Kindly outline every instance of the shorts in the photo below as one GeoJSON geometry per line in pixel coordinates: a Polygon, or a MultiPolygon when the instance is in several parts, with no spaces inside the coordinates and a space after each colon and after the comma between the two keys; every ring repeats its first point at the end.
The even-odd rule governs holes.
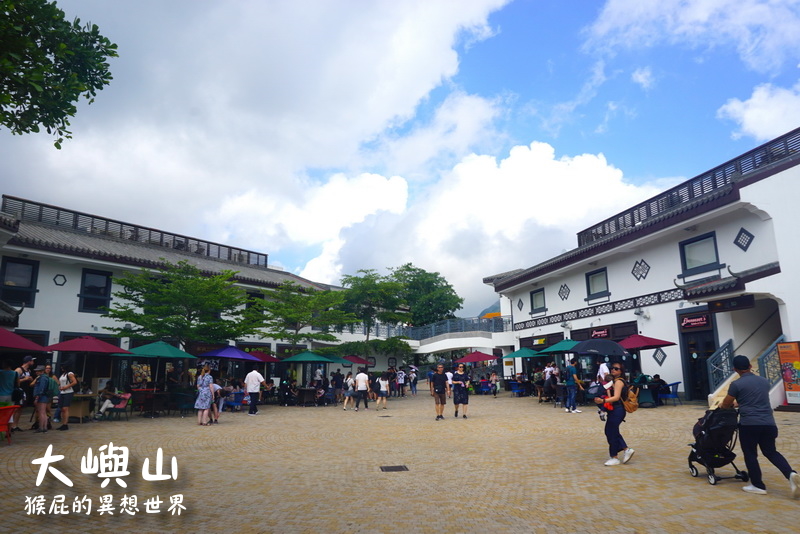
{"type": "Polygon", "coordinates": [[[346,391],[344,393],[345,398],[346,397],[350,397],[354,396],[354,391],[350,390],[346,391]]]}
{"type": "Polygon", "coordinates": [[[52,399],[50,396],[45,395],[35,396],[35,402],[39,403],[48,404],[50,403],[52,399]]]}
{"type": "Polygon", "coordinates": [[[388,392],[386,391],[379,391],[378,395],[380,396],[378,397],[388,397],[388,392]]]}
{"type": "Polygon", "coordinates": [[[334,388],[334,396],[338,396],[342,395],[342,388],[334,388]]]}
{"type": "Polygon", "coordinates": [[[58,399],[59,397],[59,406],[63,408],[66,407],[70,407],[71,405],[71,401],[73,397],[74,393],[60,393],[58,399]]]}
{"type": "Polygon", "coordinates": [[[446,394],[444,393],[434,393],[434,398],[436,406],[437,405],[446,405],[446,394]]]}

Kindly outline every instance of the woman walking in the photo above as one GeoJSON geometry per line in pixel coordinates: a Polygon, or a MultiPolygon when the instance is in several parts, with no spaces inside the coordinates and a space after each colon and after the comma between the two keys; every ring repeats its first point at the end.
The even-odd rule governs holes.
{"type": "Polygon", "coordinates": [[[353,377],[352,372],[348,372],[345,379],[344,384],[344,399],[343,408],[346,412],[348,403],[354,403],[354,385],[355,383],[353,377]]]}
{"type": "Polygon", "coordinates": [[[462,418],[467,419],[467,412],[469,400],[468,389],[470,378],[468,374],[466,373],[464,364],[459,364],[456,371],[453,375],[452,381],[453,383],[453,402],[455,406],[455,417],[458,418],[459,412],[459,406],[461,406],[463,410],[462,418]]]}
{"type": "Polygon", "coordinates": [[[213,379],[210,373],[210,367],[206,364],[202,370],[201,374],[197,380],[198,395],[195,403],[195,407],[198,411],[198,426],[209,426],[209,411],[213,398],[213,379]]]}
{"type": "Polygon", "coordinates": [[[492,371],[489,381],[490,383],[492,392],[494,397],[495,397],[496,399],[498,390],[499,384],[499,378],[496,372],[492,371]]]}
{"type": "Polygon", "coordinates": [[[378,397],[376,403],[376,411],[380,409],[381,401],[383,404],[383,410],[387,409],[387,401],[390,389],[389,382],[389,372],[385,372],[378,378],[379,388],[378,397]]]}
{"type": "Polygon", "coordinates": [[[610,393],[608,398],[595,397],[595,404],[609,403],[614,407],[608,411],[606,416],[605,433],[609,447],[609,458],[604,465],[611,466],[627,463],[635,453],[634,449],[628,447],[619,429],[627,413],[621,401],[627,385],[623,377],[625,369],[623,363],[613,363],[610,367],[610,371],[613,381],[613,393],[610,393]],[[618,457],[620,453],[624,454],[622,460],[618,457]]]}
{"type": "Polygon", "coordinates": [[[68,424],[69,422],[69,409],[74,393],[73,387],[77,385],[77,380],[67,364],[63,364],[60,369],[62,374],[59,378],[59,388],[58,405],[61,413],[60,418],[63,424],[56,429],[60,431],[65,431],[69,430],[68,424]]]}

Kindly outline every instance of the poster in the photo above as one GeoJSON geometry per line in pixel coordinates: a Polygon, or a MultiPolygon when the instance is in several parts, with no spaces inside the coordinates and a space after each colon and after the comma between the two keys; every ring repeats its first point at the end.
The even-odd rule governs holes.
{"type": "Polygon", "coordinates": [[[781,376],[785,390],[788,404],[800,404],[800,343],[796,342],[788,342],[784,343],[778,343],[777,348],[780,362],[781,376]]]}

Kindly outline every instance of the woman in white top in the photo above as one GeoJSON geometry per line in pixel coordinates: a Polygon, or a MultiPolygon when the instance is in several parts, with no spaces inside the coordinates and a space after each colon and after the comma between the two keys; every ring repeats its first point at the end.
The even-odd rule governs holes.
{"type": "Polygon", "coordinates": [[[344,398],[343,409],[347,410],[348,403],[354,403],[354,398],[353,400],[354,392],[355,382],[353,378],[352,372],[348,372],[345,379],[344,384],[344,398]]]}
{"type": "Polygon", "coordinates": [[[77,379],[66,364],[61,364],[61,375],[59,378],[59,398],[58,405],[61,411],[61,417],[62,425],[56,430],[63,431],[69,430],[68,426],[69,418],[69,409],[74,392],[73,387],[78,384],[77,379]]]}
{"type": "Polygon", "coordinates": [[[387,400],[389,393],[389,372],[384,372],[378,380],[380,388],[378,394],[378,398],[376,402],[376,410],[380,409],[381,402],[383,402],[383,410],[387,409],[387,400]]]}

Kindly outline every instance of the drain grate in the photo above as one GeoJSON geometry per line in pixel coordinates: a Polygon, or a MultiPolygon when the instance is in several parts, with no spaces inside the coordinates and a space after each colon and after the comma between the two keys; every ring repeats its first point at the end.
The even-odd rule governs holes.
{"type": "Polygon", "coordinates": [[[380,466],[381,471],[386,472],[393,472],[408,471],[409,469],[404,465],[400,465],[396,466],[380,466]]]}

